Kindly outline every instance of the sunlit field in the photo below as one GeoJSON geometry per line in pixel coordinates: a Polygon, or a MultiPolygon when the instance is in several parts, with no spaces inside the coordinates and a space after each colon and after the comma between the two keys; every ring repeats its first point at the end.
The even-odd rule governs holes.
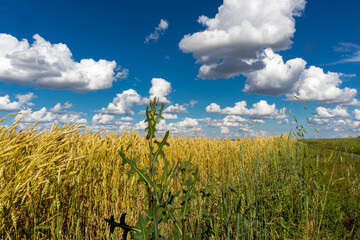
{"type": "MultiPolygon", "coordinates": [[[[247,139],[216,139],[177,137],[170,136],[167,142],[171,145],[163,148],[166,158],[172,164],[180,159],[187,161],[191,155],[192,168],[198,168],[200,181],[195,186],[198,193],[191,202],[185,230],[187,237],[197,239],[360,239],[360,164],[359,159],[330,152],[320,152],[315,148],[284,136],[262,137],[247,139]]],[[[49,131],[38,131],[35,126],[30,126],[25,130],[19,130],[16,122],[13,126],[0,128],[0,239],[121,239],[123,230],[117,227],[111,235],[109,225],[105,220],[113,216],[117,222],[123,213],[127,213],[126,223],[133,226],[138,220],[138,216],[144,209],[144,199],[146,195],[145,184],[137,182],[138,178],[136,174],[128,175],[129,165],[122,165],[121,151],[130,158],[139,157],[138,166],[143,167],[149,165],[149,155],[148,144],[144,136],[136,132],[125,132],[121,134],[104,131],[95,133],[75,125],[62,127],[55,125],[49,131]]],[[[161,230],[161,236],[171,236],[172,224],[168,222],[161,230]]],[[[170,187],[174,189],[180,188],[176,184],[170,187]]],[[[159,161],[159,167],[163,162],[162,157],[159,161]]],[[[132,233],[127,237],[132,239],[132,233]]]]}

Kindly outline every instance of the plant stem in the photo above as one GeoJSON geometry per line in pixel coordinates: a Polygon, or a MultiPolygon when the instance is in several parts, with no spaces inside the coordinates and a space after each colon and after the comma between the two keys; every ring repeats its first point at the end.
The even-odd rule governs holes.
{"type": "Polygon", "coordinates": [[[185,219],[182,219],[182,240],[185,240],[185,219]]]}
{"type": "MultiPolygon", "coordinates": [[[[148,176],[153,176],[153,153],[152,138],[149,138],[148,143],[149,141],[149,152],[150,150],[149,157],[149,169],[150,175],[148,176]]],[[[152,198],[151,186],[148,186],[148,207],[150,210],[151,206],[151,196],[152,198]]]]}

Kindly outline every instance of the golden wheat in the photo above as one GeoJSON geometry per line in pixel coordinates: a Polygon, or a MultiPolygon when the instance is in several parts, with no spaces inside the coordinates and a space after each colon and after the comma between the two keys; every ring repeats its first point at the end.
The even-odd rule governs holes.
{"type": "MultiPolygon", "coordinates": [[[[32,231],[32,236],[38,239],[50,237],[55,238],[79,238],[81,232],[86,239],[94,238],[101,239],[110,234],[104,219],[112,215],[118,219],[122,212],[127,212],[128,223],[135,223],[142,206],[142,200],[146,193],[146,189],[137,183],[135,176],[128,177],[118,153],[119,149],[130,158],[140,157],[139,166],[148,166],[148,147],[145,138],[135,131],[120,133],[98,132],[94,133],[88,129],[83,131],[75,125],[68,125],[61,127],[54,125],[50,130],[39,132],[35,129],[35,125],[19,132],[16,122],[13,126],[0,128],[0,236],[10,235],[16,239],[24,236],[24,230],[32,231]],[[49,231],[35,231],[37,226],[50,226],[49,231]]],[[[285,137],[257,137],[249,139],[238,138],[237,140],[176,137],[169,138],[170,147],[165,147],[164,152],[170,162],[174,162],[180,159],[188,159],[190,155],[194,164],[199,170],[199,175],[202,181],[208,182],[215,177],[223,177],[223,182],[229,186],[238,184],[240,180],[249,184],[254,180],[256,169],[262,169],[255,176],[260,179],[272,178],[266,174],[269,167],[279,167],[279,152],[283,152],[285,146],[296,144],[285,137]]],[[[287,154],[294,155],[296,150],[287,154]]]]}

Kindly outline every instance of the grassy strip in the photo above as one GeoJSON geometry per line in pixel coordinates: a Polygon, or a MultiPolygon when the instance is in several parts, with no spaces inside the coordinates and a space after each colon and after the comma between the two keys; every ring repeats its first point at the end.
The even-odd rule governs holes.
{"type": "Polygon", "coordinates": [[[358,138],[346,138],[326,139],[306,139],[300,140],[303,142],[314,146],[314,147],[330,149],[343,152],[351,153],[360,155],[360,137],[356,137],[358,138]]]}

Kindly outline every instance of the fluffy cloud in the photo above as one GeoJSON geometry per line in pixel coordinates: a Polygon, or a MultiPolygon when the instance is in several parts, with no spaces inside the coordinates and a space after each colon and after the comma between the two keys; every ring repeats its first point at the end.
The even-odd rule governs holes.
{"type": "Polygon", "coordinates": [[[317,118],[311,118],[311,122],[314,124],[320,125],[327,124],[331,121],[329,119],[317,118]]]}
{"type": "MultiPolygon", "coordinates": [[[[201,127],[197,119],[190,118],[186,118],[181,121],[176,122],[168,124],[166,122],[163,118],[157,127],[157,129],[160,133],[164,133],[168,130],[173,134],[180,134],[182,133],[186,135],[193,135],[197,130],[198,132],[202,131],[201,127]]],[[[142,131],[143,130],[147,127],[147,122],[146,124],[144,120],[139,122],[135,125],[135,129],[142,131]]]]}
{"type": "Polygon", "coordinates": [[[137,130],[144,130],[148,125],[149,124],[144,121],[146,120],[143,120],[135,124],[134,128],[137,130]]]}
{"type": "Polygon", "coordinates": [[[171,105],[167,107],[164,111],[164,113],[176,114],[183,113],[187,113],[186,107],[182,105],[176,104],[175,105],[171,105]]]}
{"type": "Polygon", "coordinates": [[[187,129],[198,126],[199,125],[197,120],[195,119],[189,118],[185,118],[184,120],[174,123],[169,124],[169,126],[172,126],[177,128],[178,126],[181,129],[187,129]]]}
{"type": "Polygon", "coordinates": [[[36,96],[32,93],[28,93],[23,95],[19,94],[15,97],[19,100],[11,102],[9,95],[1,96],[0,97],[0,111],[16,111],[22,109],[23,109],[27,106],[31,106],[35,105],[31,102],[30,101],[34,99],[36,96]]]}
{"type": "Polygon", "coordinates": [[[239,116],[231,115],[226,116],[223,120],[223,125],[226,126],[239,126],[239,123],[249,122],[249,119],[246,119],[239,116]]]}
{"type": "Polygon", "coordinates": [[[149,91],[150,97],[150,99],[154,99],[152,98],[156,97],[158,98],[160,103],[169,104],[170,102],[167,97],[170,93],[172,88],[171,87],[171,83],[161,78],[154,78],[151,80],[152,86],[149,91]]]}
{"type": "MultiPolygon", "coordinates": [[[[134,115],[134,107],[138,105],[145,105],[149,103],[149,98],[143,97],[134,90],[130,89],[117,94],[116,95],[112,102],[108,104],[107,108],[103,108],[99,111],[101,114],[120,115],[134,115]]],[[[168,100],[168,96],[171,91],[171,83],[161,78],[154,78],[151,80],[152,86],[149,91],[150,99],[158,98],[160,103],[164,103],[167,104],[171,102],[168,100]]],[[[165,113],[171,114],[172,113],[176,113],[176,111],[183,111],[183,107],[177,104],[174,106],[172,105],[168,107],[165,113]]],[[[145,111],[141,110],[138,114],[145,115],[145,111]]],[[[170,114],[168,118],[171,118],[170,114]]]]}
{"type": "MultiPolygon", "coordinates": [[[[339,127],[343,125],[347,125],[345,122],[349,120],[344,118],[350,117],[349,113],[347,112],[347,108],[339,105],[334,108],[317,107],[316,110],[316,115],[310,118],[311,123],[321,126],[325,126],[325,129],[338,129],[335,131],[339,131],[339,127]]],[[[346,128],[341,127],[341,128],[345,129],[346,128]]]]}
{"type": "Polygon", "coordinates": [[[337,120],[325,122],[325,125],[324,123],[321,129],[320,127],[320,133],[322,133],[324,131],[332,130],[336,132],[338,132],[337,135],[342,134],[340,135],[347,136],[354,136],[354,134],[358,135],[360,131],[360,121],[355,121],[348,119],[339,119],[337,120]]]}
{"type": "Polygon", "coordinates": [[[348,117],[350,116],[347,111],[347,108],[339,106],[337,106],[333,109],[329,108],[321,107],[316,108],[316,113],[317,113],[316,117],[319,118],[329,118],[344,117],[348,117]]]}
{"type": "MultiPolygon", "coordinates": [[[[133,108],[137,105],[145,105],[149,103],[149,98],[143,97],[134,90],[130,89],[117,94],[116,95],[112,102],[108,104],[107,108],[102,108],[99,112],[103,114],[118,115],[133,115],[134,113],[133,108]]],[[[154,78],[151,80],[152,86],[149,91],[150,99],[158,98],[160,103],[164,103],[167,104],[171,102],[167,98],[171,91],[171,83],[161,78],[154,78]]],[[[170,110],[175,108],[179,108],[181,106],[177,104],[176,106],[171,106],[170,110]]],[[[142,110],[139,114],[146,114],[142,110]]],[[[166,113],[174,113],[169,111],[166,113]]]]}
{"type": "Polygon", "coordinates": [[[279,111],[276,109],[276,105],[275,104],[269,105],[266,101],[262,100],[261,99],[258,103],[252,104],[253,108],[249,109],[246,108],[247,104],[245,101],[237,102],[234,107],[227,107],[223,109],[221,109],[219,105],[215,103],[212,103],[206,107],[206,111],[210,113],[216,113],[224,115],[247,115],[252,118],[260,119],[265,118],[272,118],[278,115],[279,115],[279,111]]]}
{"type": "Polygon", "coordinates": [[[177,114],[174,114],[164,113],[161,115],[165,118],[163,119],[177,119],[178,118],[177,114]]]}
{"type": "Polygon", "coordinates": [[[44,107],[37,111],[33,111],[32,109],[26,109],[21,111],[22,114],[17,116],[16,119],[18,119],[22,116],[23,117],[22,122],[28,123],[43,122],[50,122],[55,121],[57,115],[51,112],[48,112],[46,108],[44,107]]]}
{"type": "Polygon", "coordinates": [[[98,90],[112,87],[112,83],[118,78],[126,78],[128,73],[128,69],[124,69],[120,72],[115,61],[100,60],[96,61],[92,59],[83,59],[78,62],[74,61],[72,54],[67,45],[62,43],[52,44],[37,34],[33,36],[34,42],[30,45],[26,39],[19,40],[11,35],[5,34],[0,34],[0,81],[11,82],[38,87],[55,89],[70,90],[77,92],[85,92],[98,90]]]}
{"type": "MultiPolygon", "coordinates": [[[[206,107],[206,111],[210,113],[220,113],[221,111],[220,107],[219,105],[215,103],[212,103],[206,107]]],[[[240,103],[235,103],[238,104],[240,103]]]]}
{"type": "MultiPolygon", "coordinates": [[[[16,119],[22,118],[22,119],[20,123],[33,123],[37,122],[42,123],[51,123],[49,124],[58,123],[64,123],[62,124],[73,123],[86,124],[87,120],[83,118],[81,118],[81,114],[79,113],[68,112],[64,111],[60,112],[49,111],[44,107],[39,110],[34,110],[29,108],[19,111],[23,114],[16,116],[16,119]]],[[[45,126],[49,127],[48,125],[45,126]]]]}
{"type": "Polygon", "coordinates": [[[222,126],[220,128],[220,132],[223,134],[229,134],[230,131],[228,127],[222,126]]]}
{"type": "Polygon", "coordinates": [[[123,121],[132,121],[135,120],[131,117],[122,117],[118,120],[123,121]]]}
{"type": "Polygon", "coordinates": [[[334,108],[328,108],[320,107],[316,108],[317,114],[310,119],[312,123],[317,125],[316,127],[319,131],[322,137],[346,137],[359,135],[360,129],[360,112],[358,109],[354,109],[352,113],[353,113],[353,119],[350,119],[350,115],[345,107],[341,106],[337,106],[334,108]],[[336,132],[336,135],[333,133],[336,132]]]}
{"type": "Polygon", "coordinates": [[[275,104],[269,105],[266,101],[262,100],[257,103],[253,104],[253,108],[249,110],[251,111],[250,112],[249,116],[252,118],[273,118],[274,116],[278,115],[278,111],[276,108],[275,104]]]}
{"type": "Polygon", "coordinates": [[[354,116],[356,120],[360,121],[360,110],[359,109],[355,109],[353,112],[354,116]]]}
{"type": "Polygon", "coordinates": [[[331,72],[324,73],[323,69],[313,66],[306,69],[306,61],[300,58],[291,59],[284,63],[283,59],[280,55],[276,54],[270,49],[266,49],[263,54],[264,58],[265,68],[245,75],[247,76],[246,83],[243,91],[247,93],[256,93],[269,95],[273,96],[286,95],[289,100],[293,100],[294,96],[311,101],[316,101],[320,105],[340,104],[349,105],[357,105],[360,103],[355,98],[357,91],[356,89],[346,88],[339,88],[342,82],[340,78],[343,74],[331,72]]]}
{"type": "Polygon", "coordinates": [[[56,119],[57,122],[65,124],[72,123],[85,124],[87,123],[87,120],[83,118],[80,117],[82,116],[78,113],[68,113],[66,114],[57,114],[56,119]]]}
{"type": "MultiPolygon", "coordinates": [[[[181,121],[173,123],[171,123],[162,127],[164,130],[167,129],[171,131],[169,132],[176,134],[180,134],[182,133],[189,136],[190,135],[192,135],[196,132],[194,131],[200,132],[203,130],[202,129],[197,119],[190,118],[186,118],[181,121]]],[[[166,122],[164,121],[163,121],[164,123],[166,122]]]]}
{"type": "Polygon", "coordinates": [[[277,124],[282,125],[286,125],[290,123],[291,122],[287,119],[282,119],[278,121],[277,120],[277,124]]]}
{"type": "Polygon", "coordinates": [[[295,88],[296,90],[291,94],[286,94],[289,99],[295,95],[301,99],[306,99],[310,101],[317,101],[319,105],[344,104],[350,104],[354,101],[354,97],[357,95],[357,90],[345,87],[346,88],[341,89],[338,87],[342,82],[340,79],[341,74],[337,73],[331,72],[324,73],[323,69],[314,66],[310,66],[310,68],[306,69],[302,74],[300,79],[297,83],[295,88]]]}
{"type": "Polygon", "coordinates": [[[113,123],[115,119],[115,116],[114,115],[102,114],[95,114],[92,119],[93,126],[94,125],[99,125],[97,124],[104,125],[105,125],[113,123]]]}
{"type": "Polygon", "coordinates": [[[160,35],[164,34],[164,33],[167,29],[169,25],[168,21],[163,19],[161,19],[159,25],[156,27],[154,32],[147,36],[144,42],[147,43],[148,43],[152,40],[157,41],[159,39],[160,35]]]}
{"type": "Polygon", "coordinates": [[[198,119],[198,122],[202,122],[206,123],[206,126],[213,127],[219,127],[223,126],[223,119],[216,119],[208,118],[208,117],[206,118],[198,119]]]}
{"type": "Polygon", "coordinates": [[[263,64],[258,58],[258,52],[265,48],[271,48],[275,50],[284,50],[289,48],[292,43],[291,39],[295,31],[295,23],[294,16],[299,16],[305,5],[305,0],[281,0],[277,1],[267,0],[224,0],[224,4],[220,6],[218,12],[214,18],[210,18],[205,16],[199,16],[198,22],[207,28],[203,31],[192,34],[185,35],[179,44],[180,49],[186,53],[192,53],[197,62],[202,64],[199,71],[199,77],[203,79],[216,78],[227,78],[258,69],[262,68],[263,64]]]}
{"type": "Polygon", "coordinates": [[[67,109],[72,107],[72,104],[68,102],[67,102],[63,105],[60,104],[62,103],[57,103],[54,107],[49,110],[56,113],[57,113],[63,110],[63,109],[67,109]]]}
{"type": "Polygon", "coordinates": [[[288,115],[286,113],[286,108],[284,107],[281,109],[280,110],[277,116],[276,115],[276,119],[284,119],[288,117],[288,115]]]}
{"type": "Polygon", "coordinates": [[[228,115],[221,119],[217,119],[207,118],[197,119],[198,122],[204,122],[206,127],[212,127],[219,128],[220,132],[220,133],[228,135],[230,137],[236,137],[237,132],[246,132],[246,135],[251,136],[255,136],[262,135],[265,133],[261,131],[255,131],[253,125],[250,128],[249,124],[262,124],[265,123],[264,120],[260,119],[249,119],[234,115],[228,115]]]}
{"type": "Polygon", "coordinates": [[[282,58],[279,54],[275,54],[271,49],[266,49],[263,53],[265,68],[244,75],[248,76],[247,77],[245,86],[243,91],[247,93],[255,93],[268,95],[275,96],[286,94],[293,91],[295,84],[299,79],[306,66],[306,61],[300,58],[291,59],[284,63],[282,58]]]}
{"type": "Polygon", "coordinates": [[[115,119],[115,115],[103,114],[95,114],[91,120],[92,124],[91,129],[95,131],[98,131],[102,129],[106,129],[107,131],[124,132],[125,130],[129,130],[133,129],[133,126],[131,122],[128,122],[134,120],[133,118],[129,117],[123,117],[119,119],[115,119]]]}
{"type": "Polygon", "coordinates": [[[121,115],[134,115],[133,108],[136,105],[143,105],[147,103],[147,99],[146,98],[142,98],[135,90],[131,89],[128,90],[124,91],[120,94],[116,94],[116,96],[111,103],[109,103],[107,108],[102,108],[100,112],[104,114],[121,115]]]}

